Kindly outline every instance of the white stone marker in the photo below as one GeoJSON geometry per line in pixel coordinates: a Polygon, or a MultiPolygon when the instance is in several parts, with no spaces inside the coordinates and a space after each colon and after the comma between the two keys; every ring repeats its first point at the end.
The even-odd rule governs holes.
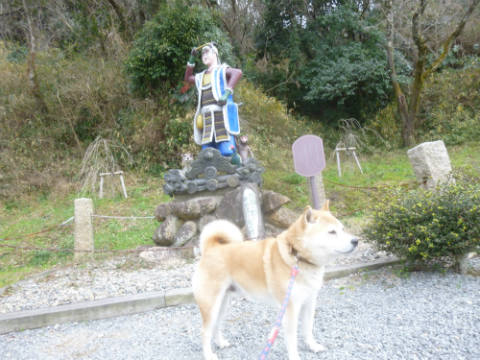
{"type": "Polygon", "coordinates": [[[74,200],[74,223],[75,221],[74,230],[74,259],[78,260],[85,256],[94,252],[94,242],[92,218],[93,212],[93,203],[92,199],[86,198],[80,198],[74,200]]]}
{"type": "Polygon", "coordinates": [[[421,144],[407,151],[407,154],[411,163],[417,179],[421,186],[427,189],[432,189],[442,183],[455,182],[451,174],[452,170],[450,161],[447,150],[443,141],[439,140],[440,141],[426,142],[421,144]]]}

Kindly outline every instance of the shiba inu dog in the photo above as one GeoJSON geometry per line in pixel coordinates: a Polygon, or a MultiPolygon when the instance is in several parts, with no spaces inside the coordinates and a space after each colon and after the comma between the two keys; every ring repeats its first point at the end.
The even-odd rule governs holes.
{"type": "Polygon", "coordinates": [[[307,207],[300,217],[286,230],[277,236],[259,241],[245,241],[239,228],[231,222],[224,220],[216,220],[206,225],[200,236],[200,244],[201,258],[193,277],[193,292],[202,316],[202,343],[205,360],[216,360],[218,356],[213,352],[211,343],[213,336],[217,347],[222,348],[230,345],[223,336],[219,326],[231,293],[239,291],[251,299],[265,301],[280,305],[286,294],[292,267],[297,264],[299,270],[284,317],[285,336],[289,360],[300,360],[297,345],[297,324],[301,315],[302,319],[304,341],[312,352],[324,351],[324,347],[315,341],[312,334],[317,294],[322,285],[326,264],[337,256],[352,252],[358,244],[358,239],[345,231],[341,223],[329,212],[328,200],[320,211],[307,207]]]}

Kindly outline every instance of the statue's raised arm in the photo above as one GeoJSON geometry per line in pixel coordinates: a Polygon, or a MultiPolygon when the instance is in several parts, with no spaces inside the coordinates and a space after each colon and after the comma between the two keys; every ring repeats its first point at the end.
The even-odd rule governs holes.
{"type": "Polygon", "coordinates": [[[188,62],[184,77],[185,81],[191,84],[195,84],[198,92],[198,100],[197,109],[193,120],[194,138],[195,142],[204,148],[211,147],[218,149],[223,156],[231,156],[236,152],[236,148],[234,136],[240,134],[240,127],[238,113],[238,106],[233,100],[234,89],[242,75],[242,71],[221,63],[219,57],[217,48],[214,43],[209,43],[193,49],[188,62]],[[207,68],[203,71],[195,74],[193,73],[195,66],[195,58],[201,48],[201,60],[207,68]]]}

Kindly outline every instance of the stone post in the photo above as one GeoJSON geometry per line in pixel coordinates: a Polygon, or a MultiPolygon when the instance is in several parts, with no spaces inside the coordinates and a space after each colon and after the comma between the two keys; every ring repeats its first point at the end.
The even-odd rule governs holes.
{"type": "Polygon", "coordinates": [[[86,198],[81,198],[79,199],[75,199],[74,204],[74,223],[75,221],[74,230],[74,260],[76,261],[81,259],[88,255],[94,254],[94,242],[92,218],[93,212],[93,203],[92,199],[86,198]]]}

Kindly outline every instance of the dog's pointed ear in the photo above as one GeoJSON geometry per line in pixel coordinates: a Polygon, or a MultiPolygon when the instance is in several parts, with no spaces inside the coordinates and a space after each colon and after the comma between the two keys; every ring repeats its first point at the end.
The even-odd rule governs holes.
{"type": "Polygon", "coordinates": [[[304,214],[304,222],[306,223],[310,223],[314,222],[313,217],[312,208],[309,206],[308,205],[305,209],[304,214]]]}
{"type": "Polygon", "coordinates": [[[329,200],[327,199],[323,205],[321,210],[325,211],[329,211],[329,200]]]}

